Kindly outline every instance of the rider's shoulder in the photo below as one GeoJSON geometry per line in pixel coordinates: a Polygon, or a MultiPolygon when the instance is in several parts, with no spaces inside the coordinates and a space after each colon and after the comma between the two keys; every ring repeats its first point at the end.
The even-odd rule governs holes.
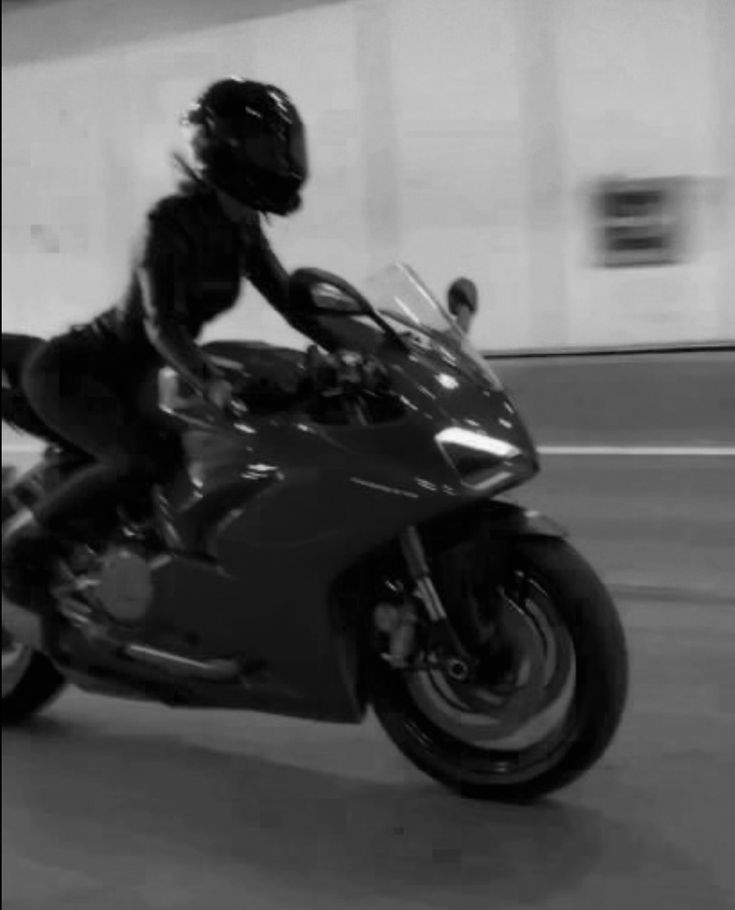
{"type": "Polygon", "coordinates": [[[182,191],[178,191],[160,198],[151,206],[148,213],[149,217],[167,219],[173,219],[199,213],[210,206],[210,201],[205,194],[198,194],[182,191]]]}
{"type": "Polygon", "coordinates": [[[168,234],[184,235],[189,238],[197,236],[201,231],[202,225],[211,222],[212,201],[208,194],[178,191],[160,198],[149,208],[147,218],[149,229],[158,235],[162,232],[168,234]]]}

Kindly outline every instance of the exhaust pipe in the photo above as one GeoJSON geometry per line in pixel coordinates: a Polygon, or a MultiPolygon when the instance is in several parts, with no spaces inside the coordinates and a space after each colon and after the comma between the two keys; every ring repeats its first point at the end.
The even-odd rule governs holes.
{"type": "Polygon", "coordinates": [[[203,678],[212,681],[228,681],[236,679],[240,674],[240,668],[237,662],[223,659],[207,661],[200,661],[147,646],[134,644],[124,647],[123,653],[131,659],[157,667],[182,676],[203,678]]]}
{"type": "MultiPolygon", "coordinates": [[[[150,665],[177,675],[188,677],[196,677],[212,681],[235,681],[242,671],[237,661],[219,659],[204,662],[143,645],[134,644],[123,647],[123,653],[133,660],[150,665]]],[[[43,653],[45,646],[45,632],[43,619],[37,613],[19,606],[3,598],[2,603],[2,628],[17,643],[43,653]]]]}

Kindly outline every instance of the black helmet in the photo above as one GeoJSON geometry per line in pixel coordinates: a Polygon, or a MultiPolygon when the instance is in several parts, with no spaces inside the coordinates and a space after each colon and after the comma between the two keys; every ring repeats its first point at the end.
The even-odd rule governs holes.
{"type": "Polygon", "coordinates": [[[208,87],[182,118],[182,122],[192,129],[192,149],[196,171],[201,178],[246,205],[264,212],[285,215],[297,210],[301,203],[300,191],[308,175],[304,126],[295,106],[284,92],[274,86],[233,77],[218,81],[208,87]]]}

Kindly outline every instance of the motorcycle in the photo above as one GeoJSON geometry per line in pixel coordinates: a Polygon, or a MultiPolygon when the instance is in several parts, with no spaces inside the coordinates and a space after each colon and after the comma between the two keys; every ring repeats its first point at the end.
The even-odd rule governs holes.
{"type": "MultiPolygon", "coordinates": [[[[182,707],[250,710],[330,722],[359,724],[371,708],[388,737],[416,767],[458,793],[487,800],[528,801],[565,786],[590,769],[610,745],[625,707],[628,677],[626,643],[615,605],[594,571],[554,522],[513,502],[507,494],[539,472],[538,453],[517,409],[493,372],[410,267],[393,264],[358,288],[322,269],[300,269],[291,277],[291,299],[317,335],[326,329],[337,342],[328,354],[313,346],[305,353],[243,342],[217,342],[204,346],[221,368],[252,383],[254,358],[262,372],[291,376],[290,396],[257,405],[247,396],[228,411],[212,408],[167,366],[147,389],[149,417],[162,435],[178,440],[179,454],[150,492],[151,511],[142,517],[121,509],[89,517],[89,533],[70,542],[54,569],[52,616],[3,602],[2,724],[20,724],[50,703],[68,683],[94,693],[182,707]]],[[[54,447],[5,494],[4,521],[79,467],[79,455],[66,459],[54,447]]]]}

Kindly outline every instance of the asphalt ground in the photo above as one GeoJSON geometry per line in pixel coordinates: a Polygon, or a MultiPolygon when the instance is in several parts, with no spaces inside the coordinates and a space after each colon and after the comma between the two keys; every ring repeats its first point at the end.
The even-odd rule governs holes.
{"type": "Polygon", "coordinates": [[[660,907],[669,910],[726,910],[735,906],[735,866],[732,855],[733,775],[735,748],[735,612],[725,604],[622,597],[618,597],[631,648],[632,686],[628,709],[615,743],[595,769],[553,799],[533,807],[508,807],[460,800],[421,775],[402,759],[372,720],[357,728],[312,724],[252,714],[177,712],[159,706],[114,702],[71,691],[28,729],[2,732],[2,850],[4,910],[200,910],[235,907],[269,910],[352,908],[368,910],[515,910],[613,910],[660,907]]]}
{"type": "Polygon", "coordinates": [[[719,457],[614,455],[543,455],[541,474],[517,493],[516,498],[557,520],[569,530],[571,540],[592,561],[607,583],[622,591],[653,593],[679,600],[715,599],[735,606],[735,455],[719,457]]]}

